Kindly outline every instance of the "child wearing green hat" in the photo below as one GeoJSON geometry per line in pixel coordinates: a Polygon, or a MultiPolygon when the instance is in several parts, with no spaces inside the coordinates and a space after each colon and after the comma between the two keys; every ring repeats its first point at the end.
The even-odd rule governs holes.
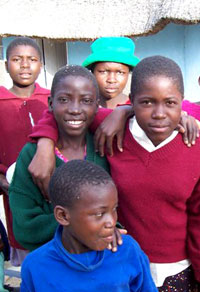
{"type": "Polygon", "coordinates": [[[93,42],[91,49],[92,53],[87,57],[83,63],[83,66],[91,70],[95,76],[99,86],[100,92],[100,106],[113,109],[119,104],[124,104],[130,101],[127,95],[123,94],[123,91],[126,85],[128,80],[129,74],[132,69],[140,60],[134,55],[135,45],[133,41],[129,38],[125,37],[102,37],[93,42]]]}

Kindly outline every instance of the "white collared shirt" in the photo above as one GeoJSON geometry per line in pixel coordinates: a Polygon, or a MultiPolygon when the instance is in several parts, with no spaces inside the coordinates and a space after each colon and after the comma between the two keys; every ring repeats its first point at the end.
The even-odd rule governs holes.
{"type": "MultiPolygon", "coordinates": [[[[150,263],[150,268],[152,277],[157,287],[161,287],[163,285],[165,278],[176,274],[179,273],[184,270],[191,265],[191,263],[188,259],[184,259],[184,260],[178,262],[170,263],[150,263]]],[[[178,132],[179,131],[173,131],[173,132],[169,137],[159,144],[160,145],[155,146],[152,142],[147,136],[141,127],[139,126],[135,117],[134,117],[129,120],[129,128],[131,133],[133,137],[143,148],[149,152],[152,152],[162,147],[167,144],[171,141],[177,136],[178,132]]]]}

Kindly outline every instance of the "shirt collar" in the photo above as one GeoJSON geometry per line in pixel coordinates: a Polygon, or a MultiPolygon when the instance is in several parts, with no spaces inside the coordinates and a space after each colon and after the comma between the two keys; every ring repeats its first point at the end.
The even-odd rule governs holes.
{"type": "Polygon", "coordinates": [[[172,134],[166,139],[159,144],[160,145],[155,146],[152,142],[147,136],[143,130],[139,125],[136,120],[135,116],[129,120],[129,129],[133,137],[143,148],[149,152],[152,152],[162,147],[167,144],[175,138],[178,133],[178,131],[174,130],[172,134]]]}

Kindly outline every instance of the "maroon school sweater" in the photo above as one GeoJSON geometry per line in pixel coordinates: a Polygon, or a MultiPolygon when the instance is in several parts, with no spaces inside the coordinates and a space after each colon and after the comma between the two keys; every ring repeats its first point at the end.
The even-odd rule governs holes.
{"type": "MultiPolygon", "coordinates": [[[[37,83],[35,89],[31,96],[27,98],[22,98],[18,97],[2,86],[0,86],[0,134],[0,173],[5,174],[8,168],[12,163],[16,161],[17,157],[23,146],[28,142],[28,136],[32,130],[31,118],[35,124],[42,116],[43,111],[47,108],[47,99],[49,95],[50,91],[46,89],[41,88],[37,83]]],[[[8,232],[9,239],[12,247],[20,248],[20,246],[15,240],[12,230],[12,218],[7,195],[4,195],[4,205],[5,209],[8,232]]]]}

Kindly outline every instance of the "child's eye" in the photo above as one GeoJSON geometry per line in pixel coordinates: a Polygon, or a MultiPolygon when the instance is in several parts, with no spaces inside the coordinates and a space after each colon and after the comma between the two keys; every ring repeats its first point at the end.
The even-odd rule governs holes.
{"type": "Polygon", "coordinates": [[[38,60],[39,59],[33,57],[29,60],[31,60],[31,62],[37,62],[38,60]]]}
{"type": "Polygon", "coordinates": [[[177,103],[176,102],[172,100],[171,100],[167,101],[168,106],[169,105],[173,105],[177,103]]]}
{"type": "Polygon", "coordinates": [[[93,104],[94,102],[94,100],[90,98],[84,98],[82,101],[84,104],[89,105],[93,104]]]}
{"type": "Polygon", "coordinates": [[[60,97],[58,98],[59,102],[63,103],[67,103],[69,100],[69,98],[65,97],[60,97]]]}
{"type": "Polygon", "coordinates": [[[11,60],[15,62],[21,61],[19,60],[21,59],[16,57],[11,60]]]}
{"type": "Polygon", "coordinates": [[[126,73],[122,71],[118,71],[117,74],[120,75],[124,75],[126,73]]]}
{"type": "Polygon", "coordinates": [[[142,104],[147,105],[151,105],[153,103],[149,100],[144,100],[143,99],[142,104]]]}
{"type": "Polygon", "coordinates": [[[108,72],[105,70],[99,70],[98,72],[102,74],[104,74],[108,72]]]}
{"type": "Polygon", "coordinates": [[[100,218],[101,217],[102,217],[104,213],[102,212],[97,212],[95,215],[95,216],[100,218]]]}
{"type": "Polygon", "coordinates": [[[117,210],[118,206],[117,206],[112,209],[114,210],[112,211],[117,212],[117,210]]]}

